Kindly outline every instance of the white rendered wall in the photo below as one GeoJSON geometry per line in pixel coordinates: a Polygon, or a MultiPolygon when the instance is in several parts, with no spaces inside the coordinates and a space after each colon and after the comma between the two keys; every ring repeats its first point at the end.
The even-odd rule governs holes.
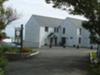
{"type": "Polygon", "coordinates": [[[83,47],[90,47],[90,37],[89,39],[90,35],[89,31],[83,28],[82,29],[82,43],[81,43],[83,47]]]}
{"type": "Polygon", "coordinates": [[[27,47],[39,47],[39,38],[40,28],[38,22],[33,18],[35,17],[31,17],[27,24],[25,26],[25,37],[24,46],[27,47]]]}
{"type": "Polygon", "coordinates": [[[76,45],[77,47],[78,43],[78,40],[79,36],[77,34],[77,29],[81,27],[81,21],[77,20],[72,20],[74,19],[70,20],[72,19],[66,19],[63,24],[61,29],[61,33],[60,32],[61,36],[64,36],[66,37],[66,46],[71,46],[76,45]],[[62,29],[65,28],[66,28],[66,33],[63,35],[62,31],[64,31],[62,29]]]}
{"type": "Polygon", "coordinates": [[[82,28],[82,46],[84,47],[88,47],[89,49],[92,45],[93,48],[97,48],[97,45],[95,44],[91,44],[90,41],[90,37],[89,39],[90,35],[90,32],[84,28],[82,28]]]}
{"type": "Polygon", "coordinates": [[[43,44],[47,44],[45,43],[49,44],[49,39],[48,41],[47,36],[52,32],[54,32],[54,28],[52,27],[48,27],[48,32],[45,32],[45,26],[41,26],[40,29],[40,38],[39,43],[40,41],[40,47],[43,46],[45,45],[43,44]]]}

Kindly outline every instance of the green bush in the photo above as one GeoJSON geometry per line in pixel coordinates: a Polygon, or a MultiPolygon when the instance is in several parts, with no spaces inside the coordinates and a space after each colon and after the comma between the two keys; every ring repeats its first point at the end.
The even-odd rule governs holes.
{"type": "Polygon", "coordinates": [[[1,58],[0,56],[0,68],[5,69],[5,68],[7,64],[7,59],[6,58],[2,56],[1,58]]]}
{"type": "Polygon", "coordinates": [[[4,54],[5,54],[6,51],[9,50],[9,47],[5,46],[0,46],[0,68],[5,69],[6,65],[7,65],[7,61],[4,54]]]}
{"type": "Polygon", "coordinates": [[[0,69],[0,75],[5,75],[4,72],[4,71],[1,67],[0,69]]]}
{"type": "Polygon", "coordinates": [[[19,53],[20,51],[20,49],[16,48],[12,48],[7,51],[8,52],[12,52],[19,53]]]}
{"type": "Polygon", "coordinates": [[[94,60],[97,59],[97,53],[96,52],[92,52],[92,56],[94,60]]]}
{"type": "Polygon", "coordinates": [[[16,52],[16,53],[20,52],[20,49],[14,47],[6,46],[8,45],[4,45],[0,46],[0,54],[2,57],[2,55],[6,53],[4,52],[16,52]]]}
{"type": "Polygon", "coordinates": [[[98,63],[97,52],[90,52],[90,62],[96,64],[98,63]]]}
{"type": "Polygon", "coordinates": [[[11,47],[4,45],[0,45],[0,75],[4,75],[7,63],[8,63],[7,59],[5,57],[5,52],[6,52],[12,49],[11,47]]]}
{"type": "Polygon", "coordinates": [[[0,56],[3,56],[4,53],[12,49],[11,48],[11,47],[3,45],[1,45],[0,48],[0,56]]]}
{"type": "Polygon", "coordinates": [[[88,75],[100,75],[100,64],[94,64],[96,65],[92,64],[89,63],[87,67],[88,71],[88,75]]]}

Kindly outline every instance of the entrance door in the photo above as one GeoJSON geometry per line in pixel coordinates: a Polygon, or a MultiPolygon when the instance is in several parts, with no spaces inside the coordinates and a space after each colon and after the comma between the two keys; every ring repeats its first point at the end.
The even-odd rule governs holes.
{"type": "Polygon", "coordinates": [[[66,38],[64,37],[62,37],[62,46],[65,47],[66,42],[66,38]]]}
{"type": "Polygon", "coordinates": [[[53,43],[53,38],[50,38],[50,43],[49,47],[51,48],[53,43]]]}
{"type": "Polygon", "coordinates": [[[57,37],[55,37],[55,46],[57,46],[57,37]]]}

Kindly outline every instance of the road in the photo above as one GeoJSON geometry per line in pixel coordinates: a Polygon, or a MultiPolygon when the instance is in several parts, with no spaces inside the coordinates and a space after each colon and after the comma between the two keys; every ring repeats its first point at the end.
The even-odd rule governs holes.
{"type": "Polygon", "coordinates": [[[36,49],[40,51],[40,54],[39,54],[28,59],[24,59],[16,61],[9,62],[8,66],[6,67],[8,68],[7,72],[8,74],[6,75],[87,75],[87,73],[85,69],[86,69],[86,61],[88,61],[87,57],[89,53],[92,50],[86,49],[84,49],[80,48],[82,49],[70,48],[65,48],[56,47],[52,48],[44,48],[36,49]]]}

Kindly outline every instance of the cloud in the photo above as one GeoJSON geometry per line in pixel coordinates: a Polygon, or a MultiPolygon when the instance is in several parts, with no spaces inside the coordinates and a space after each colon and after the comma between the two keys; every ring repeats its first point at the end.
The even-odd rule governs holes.
{"type": "Polygon", "coordinates": [[[25,16],[26,16],[33,14],[44,15],[48,16],[46,15],[50,16],[54,17],[52,16],[56,17],[65,18],[65,13],[67,17],[67,12],[63,11],[59,9],[56,9],[52,8],[52,6],[48,4],[46,4],[45,0],[10,0],[4,4],[7,6],[9,6],[17,10],[17,11],[25,16]]]}

